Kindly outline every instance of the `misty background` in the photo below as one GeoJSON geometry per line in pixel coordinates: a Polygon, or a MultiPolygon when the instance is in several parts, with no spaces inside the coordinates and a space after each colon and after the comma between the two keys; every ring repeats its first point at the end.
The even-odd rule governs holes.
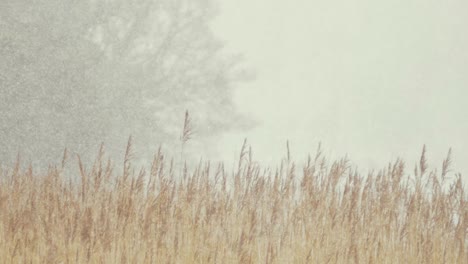
{"type": "Polygon", "coordinates": [[[230,164],[236,160],[244,138],[252,145],[255,159],[266,165],[275,164],[286,154],[286,139],[290,142],[293,158],[301,161],[321,143],[329,157],[336,158],[347,155],[356,164],[365,169],[379,168],[401,156],[411,167],[418,160],[423,144],[427,144],[429,164],[439,167],[449,148],[453,150],[453,168],[466,176],[468,172],[468,112],[465,108],[468,80],[468,2],[460,0],[436,1],[413,0],[382,2],[367,0],[344,1],[212,0],[112,0],[67,1],[43,0],[32,3],[24,0],[0,3],[0,90],[2,102],[0,109],[0,138],[2,163],[13,162],[18,152],[28,162],[41,163],[60,160],[65,146],[72,152],[93,159],[101,142],[105,142],[106,150],[117,159],[122,159],[129,134],[133,136],[136,156],[148,158],[162,145],[165,152],[177,157],[181,148],[180,137],[185,109],[190,111],[195,132],[186,149],[186,157],[223,160],[230,164]]]}
{"type": "MultiPolygon", "coordinates": [[[[361,168],[380,168],[398,157],[403,158],[411,170],[419,158],[423,144],[427,144],[429,164],[439,168],[450,146],[453,152],[453,170],[463,173],[465,179],[468,172],[468,112],[465,107],[468,96],[468,2],[459,0],[439,1],[408,0],[382,1],[361,0],[349,1],[308,1],[248,0],[231,1],[223,0],[222,5],[223,14],[216,19],[216,32],[226,41],[228,49],[241,51],[249,65],[253,65],[257,73],[256,81],[243,85],[236,93],[236,103],[241,110],[261,120],[261,124],[246,134],[257,157],[276,164],[285,154],[285,141],[289,139],[294,158],[304,160],[308,152],[314,153],[319,141],[330,156],[341,157],[346,155],[361,168]]],[[[234,151],[240,136],[233,134],[224,138],[234,151]]]]}
{"type": "Polygon", "coordinates": [[[20,1],[1,2],[0,15],[0,82],[2,102],[0,109],[0,135],[2,164],[14,162],[17,152],[25,164],[31,163],[39,166],[60,160],[66,146],[68,155],[75,161],[78,154],[86,161],[93,160],[101,143],[105,143],[105,152],[116,161],[122,160],[129,136],[133,137],[133,159],[139,161],[152,160],[152,156],[160,146],[169,158],[180,153],[182,149],[180,137],[184,123],[185,110],[189,110],[196,137],[184,149],[186,158],[191,159],[218,150],[212,144],[223,132],[244,130],[255,123],[249,117],[239,114],[233,101],[233,90],[237,84],[245,79],[244,70],[239,67],[237,55],[224,53],[222,44],[212,31],[211,26],[214,18],[218,13],[218,5],[213,0],[87,0],[83,1],[59,0],[40,0],[32,2],[20,1]]]}

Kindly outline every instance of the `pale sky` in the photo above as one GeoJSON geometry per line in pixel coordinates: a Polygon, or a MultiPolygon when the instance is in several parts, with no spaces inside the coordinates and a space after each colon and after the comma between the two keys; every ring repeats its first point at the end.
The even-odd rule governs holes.
{"type": "Polygon", "coordinates": [[[231,160],[238,152],[244,137],[248,138],[257,159],[264,162],[277,161],[285,154],[285,143],[288,138],[295,159],[303,160],[309,152],[313,153],[320,141],[329,155],[341,157],[347,154],[352,161],[364,168],[379,168],[399,156],[404,158],[412,169],[419,156],[423,144],[427,144],[429,161],[439,168],[449,148],[453,147],[454,169],[463,173],[466,179],[468,172],[468,110],[466,104],[468,97],[468,0],[396,0],[386,1],[364,0],[345,1],[281,0],[221,0],[221,13],[214,27],[216,32],[226,43],[226,50],[245,54],[245,65],[256,70],[257,79],[240,87],[236,95],[236,102],[242,111],[258,119],[262,124],[248,133],[227,135],[221,143],[226,159],[231,160]]]}

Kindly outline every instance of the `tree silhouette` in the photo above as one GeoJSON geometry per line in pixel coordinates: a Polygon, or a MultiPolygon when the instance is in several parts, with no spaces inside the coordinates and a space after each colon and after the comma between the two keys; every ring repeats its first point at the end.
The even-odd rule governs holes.
{"type": "Polygon", "coordinates": [[[230,129],[247,127],[252,123],[236,111],[232,98],[233,85],[241,76],[236,57],[224,54],[220,43],[210,30],[210,23],[217,13],[217,8],[213,0],[39,0],[33,1],[17,0],[3,3],[0,12],[0,90],[2,101],[0,107],[0,128],[1,158],[14,157],[17,150],[24,155],[36,158],[55,159],[66,146],[79,153],[96,148],[101,141],[114,145],[123,146],[130,133],[143,146],[154,145],[154,149],[162,142],[173,142],[177,141],[184,110],[189,109],[197,126],[197,134],[202,138],[209,135],[217,135],[230,129]]]}

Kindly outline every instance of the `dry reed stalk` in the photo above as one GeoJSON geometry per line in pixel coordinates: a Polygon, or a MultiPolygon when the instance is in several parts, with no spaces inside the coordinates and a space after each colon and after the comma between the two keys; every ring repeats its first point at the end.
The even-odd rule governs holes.
{"type": "Polygon", "coordinates": [[[78,155],[80,184],[72,184],[62,173],[62,169],[51,168],[46,175],[37,174],[30,168],[22,171],[19,159],[12,169],[1,169],[0,191],[0,256],[5,263],[153,263],[157,262],[180,263],[466,263],[468,256],[467,234],[468,224],[468,203],[461,176],[457,174],[453,176],[454,181],[445,191],[441,186],[449,179],[451,154],[443,161],[440,175],[430,171],[426,161],[425,147],[412,181],[407,181],[404,163],[398,160],[379,172],[363,177],[350,167],[346,158],[328,165],[319,148],[314,159],[310,158],[299,170],[289,155],[287,163],[281,164],[273,177],[269,175],[271,170],[263,170],[254,162],[251,150],[245,141],[240,153],[238,166],[230,175],[221,163],[214,170],[209,163],[201,163],[194,169],[184,168],[185,180],[175,180],[170,164],[159,150],[148,170],[135,171],[131,166],[132,148],[131,137],[127,146],[122,174],[115,174],[110,161],[104,164],[104,153],[102,145],[92,166],[88,170],[78,155]]]}

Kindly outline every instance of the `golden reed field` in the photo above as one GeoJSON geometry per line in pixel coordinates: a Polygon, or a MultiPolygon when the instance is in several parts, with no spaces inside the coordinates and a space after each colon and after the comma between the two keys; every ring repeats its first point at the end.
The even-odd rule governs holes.
{"type": "Polygon", "coordinates": [[[49,166],[48,173],[36,173],[33,168],[25,169],[19,164],[0,170],[0,263],[449,263],[468,263],[468,204],[461,177],[449,170],[450,154],[437,170],[428,168],[424,150],[417,168],[407,170],[403,161],[396,161],[384,169],[360,176],[346,159],[330,162],[319,151],[303,164],[296,164],[288,155],[277,168],[263,168],[252,161],[251,153],[245,144],[241,151],[238,166],[229,170],[218,164],[203,163],[192,169],[175,165],[158,152],[147,170],[131,166],[131,144],[129,144],[124,163],[114,165],[107,160],[101,148],[93,165],[83,164],[78,157],[67,157],[66,151],[61,165],[49,166]],[[68,176],[62,171],[67,160],[77,171],[68,176]]]}

